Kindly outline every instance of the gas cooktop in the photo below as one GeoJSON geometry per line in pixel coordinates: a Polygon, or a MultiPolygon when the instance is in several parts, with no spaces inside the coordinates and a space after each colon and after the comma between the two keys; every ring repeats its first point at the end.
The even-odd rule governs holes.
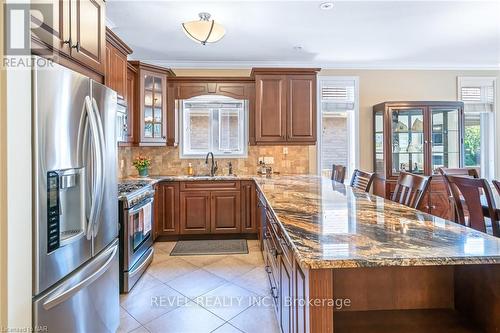
{"type": "Polygon", "coordinates": [[[122,182],[118,184],[118,189],[119,195],[126,195],[130,193],[138,190],[150,185],[150,181],[134,180],[130,180],[128,181],[122,182]]]}

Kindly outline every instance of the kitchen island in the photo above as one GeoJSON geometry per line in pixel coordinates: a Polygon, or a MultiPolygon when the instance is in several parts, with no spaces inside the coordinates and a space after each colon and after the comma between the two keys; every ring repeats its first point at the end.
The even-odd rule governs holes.
{"type": "Polygon", "coordinates": [[[272,295],[281,327],[284,332],[471,332],[498,332],[500,328],[500,239],[473,230],[392,202],[316,176],[280,176],[269,178],[254,177],[258,190],[264,235],[264,254],[272,295]]]}

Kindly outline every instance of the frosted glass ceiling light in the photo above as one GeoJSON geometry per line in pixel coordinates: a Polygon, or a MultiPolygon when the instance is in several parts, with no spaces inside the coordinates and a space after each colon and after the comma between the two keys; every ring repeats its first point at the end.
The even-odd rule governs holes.
{"type": "Polygon", "coordinates": [[[206,45],[206,43],[213,43],[219,41],[225,34],[225,30],[222,25],[218,24],[214,20],[210,20],[210,14],[204,12],[199,14],[200,20],[198,21],[193,21],[182,23],[183,30],[188,37],[198,43],[201,43],[202,45],[206,45]]]}

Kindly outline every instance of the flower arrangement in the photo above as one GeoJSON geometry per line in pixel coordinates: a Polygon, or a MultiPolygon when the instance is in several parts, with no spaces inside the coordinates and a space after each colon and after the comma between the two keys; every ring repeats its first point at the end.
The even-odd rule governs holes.
{"type": "Polygon", "coordinates": [[[138,170],[140,176],[148,176],[148,170],[151,165],[151,159],[148,158],[144,156],[138,156],[134,159],[133,163],[134,167],[138,170]]]}

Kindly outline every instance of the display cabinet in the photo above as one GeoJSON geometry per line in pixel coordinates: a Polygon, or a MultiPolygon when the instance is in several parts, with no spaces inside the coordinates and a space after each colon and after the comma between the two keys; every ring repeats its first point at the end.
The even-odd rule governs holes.
{"type": "Polygon", "coordinates": [[[176,75],[169,69],[156,66],[135,61],[130,61],[130,64],[136,69],[137,73],[136,109],[137,114],[135,118],[139,121],[138,132],[138,144],[142,146],[159,146],[166,145],[167,141],[167,78],[176,75]]]}
{"type": "Polygon", "coordinates": [[[400,171],[432,176],[430,190],[420,209],[435,215],[450,218],[450,212],[446,189],[438,171],[439,167],[456,168],[463,167],[463,137],[464,131],[463,102],[384,102],[373,107],[374,117],[374,169],[377,175],[374,184],[374,193],[389,198],[393,191],[400,171]]]}

